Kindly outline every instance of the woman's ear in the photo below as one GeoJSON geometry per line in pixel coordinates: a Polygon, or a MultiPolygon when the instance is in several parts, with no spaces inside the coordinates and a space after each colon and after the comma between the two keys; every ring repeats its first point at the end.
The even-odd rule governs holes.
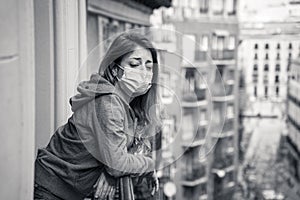
{"type": "Polygon", "coordinates": [[[118,73],[117,70],[118,72],[117,68],[113,68],[112,71],[112,76],[115,77],[119,74],[118,73]]]}
{"type": "Polygon", "coordinates": [[[121,69],[117,67],[115,68],[116,72],[116,76],[119,78],[121,78],[123,75],[124,71],[121,69]]]}

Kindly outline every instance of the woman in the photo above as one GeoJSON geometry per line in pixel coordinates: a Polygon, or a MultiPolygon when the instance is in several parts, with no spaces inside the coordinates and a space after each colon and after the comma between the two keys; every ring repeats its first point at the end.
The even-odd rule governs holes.
{"type": "Polygon", "coordinates": [[[157,104],[157,86],[158,76],[157,53],[150,41],[138,33],[123,33],[114,40],[101,63],[98,73],[92,75],[89,81],[82,81],[77,88],[79,93],[70,99],[73,113],[66,124],[57,129],[46,148],[39,149],[35,164],[35,199],[83,199],[89,194],[96,189],[95,198],[105,198],[114,194],[115,199],[120,199],[132,191],[132,184],[131,177],[150,177],[152,184],[157,191],[158,182],[154,172],[155,164],[154,160],[144,152],[150,152],[151,148],[150,138],[155,129],[156,113],[151,108],[157,104]]]}

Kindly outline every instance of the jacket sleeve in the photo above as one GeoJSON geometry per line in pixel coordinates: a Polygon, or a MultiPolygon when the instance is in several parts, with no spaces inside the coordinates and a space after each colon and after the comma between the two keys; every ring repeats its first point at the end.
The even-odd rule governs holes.
{"type": "Polygon", "coordinates": [[[129,153],[126,146],[127,140],[126,134],[124,131],[124,121],[126,113],[121,101],[118,96],[112,95],[104,95],[104,96],[97,98],[95,102],[96,117],[95,121],[96,125],[94,127],[96,128],[95,132],[99,148],[99,156],[100,160],[106,167],[106,171],[111,175],[115,177],[120,177],[126,175],[142,175],[146,173],[150,172],[154,170],[155,164],[152,158],[141,155],[134,155],[129,153]]]}

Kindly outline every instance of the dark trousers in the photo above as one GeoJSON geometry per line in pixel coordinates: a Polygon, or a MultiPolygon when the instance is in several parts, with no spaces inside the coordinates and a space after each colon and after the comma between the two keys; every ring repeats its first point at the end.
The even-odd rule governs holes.
{"type": "Polygon", "coordinates": [[[60,198],[53,194],[49,191],[41,186],[37,184],[34,184],[34,200],[64,200],[60,198]]]}

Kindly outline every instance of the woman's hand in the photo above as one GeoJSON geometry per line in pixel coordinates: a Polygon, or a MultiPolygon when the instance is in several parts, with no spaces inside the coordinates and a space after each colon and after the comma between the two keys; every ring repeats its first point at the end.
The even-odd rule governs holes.
{"type": "Polygon", "coordinates": [[[107,198],[107,196],[113,197],[115,192],[116,182],[116,180],[108,174],[106,172],[102,172],[95,185],[94,186],[95,191],[94,195],[94,199],[102,200],[106,200],[107,198]]]}
{"type": "Polygon", "coordinates": [[[159,182],[155,169],[151,176],[151,182],[153,189],[152,189],[151,193],[152,197],[155,193],[156,192],[159,190],[159,182]]]}

